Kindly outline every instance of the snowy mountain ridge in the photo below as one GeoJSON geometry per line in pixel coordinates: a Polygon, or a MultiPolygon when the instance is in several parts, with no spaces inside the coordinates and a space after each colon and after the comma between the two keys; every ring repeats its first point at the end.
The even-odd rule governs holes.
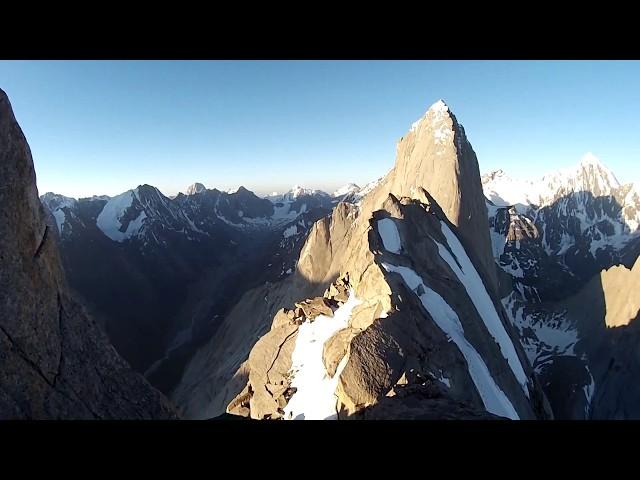
{"type": "Polygon", "coordinates": [[[519,205],[542,207],[550,205],[561,197],[571,193],[584,192],[589,192],[598,197],[610,195],[614,195],[621,185],[611,170],[606,167],[596,156],[588,151],[576,165],[545,174],[539,180],[527,180],[510,177],[501,169],[490,172],[482,176],[483,189],[486,197],[498,206],[519,205]]]}
{"type": "Polygon", "coordinates": [[[357,185],[353,183],[349,183],[334,191],[332,195],[334,197],[342,197],[349,194],[356,193],[360,191],[360,187],[357,185]]]}
{"type": "Polygon", "coordinates": [[[328,198],[329,194],[321,190],[315,189],[311,189],[303,187],[299,185],[295,185],[288,191],[282,194],[274,193],[265,197],[273,203],[284,202],[292,202],[302,197],[309,196],[327,196],[328,198]]]}

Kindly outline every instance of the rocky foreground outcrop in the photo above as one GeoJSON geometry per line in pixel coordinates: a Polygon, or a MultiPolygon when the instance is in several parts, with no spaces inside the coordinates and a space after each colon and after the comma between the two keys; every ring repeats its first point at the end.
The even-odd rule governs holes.
{"type": "Polygon", "coordinates": [[[470,418],[498,416],[509,418],[548,418],[550,411],[540,387],[513,332],[497,296],[497,282],[477,161],[462,129],[446,106],[438,101],[399,144],[396,166],[356,205],[339,203],[330,215],[318,221],[311,230],[299,258],[295,274],[284,281],[248,292],[225,320],[223,331],[195,356],[173,397],[189,418],[210,418],[224,413],[218,409],[226,404],[230,413],[258,418],[470,418]],[[241,346],[222,370],[215,362],[220,346],[241,346]],[[241,335],[248,323],[251,335],[241,335]]]}
{"type": "Polygon", "coordinates": [[[45,213],[38,197],[34,168],[28,143],[14,117],[7,95],[0,90],[0,242],[0,419],[163,419],[176,418],[175,410],[169,402],[121,359],[93,321],[69,294],[52,232],[45,222],[45,213]]]}

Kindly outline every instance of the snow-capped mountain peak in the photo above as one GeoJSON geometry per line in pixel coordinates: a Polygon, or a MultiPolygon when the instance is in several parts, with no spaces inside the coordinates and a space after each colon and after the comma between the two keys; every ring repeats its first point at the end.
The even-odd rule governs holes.
{"type": "Polygon", "coordinates": [[[305,196],[329,196],[325,192],[315,189],[311,189],[305,188],[299,185],[294,185],[289,191],[279,196],[271,197],[272,201],[294,201],[299,198],[305,196]]]}
{"type": "Polygon", "coordinates": [[[333,197],[339,197],[353,193],[356,193],[360,191],[360,187],[357,185],[353,183],[349,183],[337,189],[333,194],[333,197]]]}
{"type": "Polygon", "coordinates": [[[592,152],[587,152],[582,158],[580,161],[580,165],[583,166],[587,167],[585,166],[603,167],[603,165],[599,158],[595,156],[592,152]]]}
{"type": "Polygon", "coordinates": [[[546,175],[541,179],[542,188],[539,193],[542,201],[555,201],[561,196],[575,192],[590,192],[596,197],[612,195],[614,190],[620,187],[620,183],[615,176],[596,156],[589,152],[583,156],[579,163],[575,166],[559,170],[546,175]]]}
{"type": "Polygon", "coordinates": [[[577,192],[589,192],[595,197],[608,196],[613,195],[621,185],[615,176],[596,156],[589,152],[583,156],[579,163],[571,167],[565,168],[546,174],[537,181],[525,180],[511,177],[501,170],[496,170],[482,176],[482,180],[485,196],[498,206],[523,204],[521,205],[536,205],[540,207],[550,205],[562,197],[577,192]]]}
{"type": "Polygon", "coordinates": [[[40,197],[42,203],[46,206],[53,216],[59,233],[62,234],[65,224],[66,224],[67,214],[73,215],[73,210],[77,203],[76,199],[51,192],[47,192],[40,197]]]}
{"type": "Polygon", "coordinates": [[[78,201],[74,198],[65,196],[51,192],[47,192],[41,196],[41,201],[46,204],[48,208],[52,211],[62,208],[67,207],[72,208],[78,201]]]}
{"type": "Polygon", "coordinates": [[[440,99],[433,104],[432,104],[424,115],[419,119],[412,124],[410,131],[416,131],[425,119],[429,118],[432,123],[436,123],[442,120],[446,116],[450,115],[450,110],[447,104],[441,99],[440,99]]]}
{"type": "Polygon", "coordinates": [[[187,189],[186,194],[188,195],[192,195],[200,193],[206,190],[206,187],[201,183],[196,182],[196,183],[191,184],[187,189]]]}
{"type": "Polygon", "coordinates": [[[449,112],[449,108],[447,104],[441,99],[439,99],[433,104],[429,107],[428,111],[430,111],[438,113],[444,113],[449,112]]]}
{"type": "Polygon", "coordinates": [[[305,189],[305,188],[298,185],[294,185],[288,193],[291,194],[291,198],[295,199],[302,195],[311,194],[313,193],[313,190],[309,189],[305,189]]]}
{"type": "Polygon", "coordinates": [[[483,184],[490,181],[506,176],[505,172],[501,169],[496,169],[498,170],[494,170],[482,175],[482,180],[483,184]]]}

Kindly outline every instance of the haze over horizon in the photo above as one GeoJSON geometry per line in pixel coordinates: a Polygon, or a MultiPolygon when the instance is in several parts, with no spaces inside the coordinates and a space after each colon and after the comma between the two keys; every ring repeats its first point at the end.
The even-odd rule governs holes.
{"type": "Polygon", "coordinates": [[[362,186],[386,173],[393,166],[396,143],[435,101],[442,97],[462,124],[477,155],[482,173],[501,168],[513,177],[538,178],[550,171],[577,164],[587,152],[592,152],[624,182],[640,182],[637,166],[640,150],[638,110],[640,97],[635,80],[640,72],[640,62],[524,61],[75,61],[1,61],[0,88],[5,90],[32,149],[40,194],[50,191],[74,197],[118,194],[144,183],[156,186],[167,195],[174,195],[196,181],[223,191],[243,185],[260,195],[285,191],[295,184],[330,192],[350,181],[362,186]]]}

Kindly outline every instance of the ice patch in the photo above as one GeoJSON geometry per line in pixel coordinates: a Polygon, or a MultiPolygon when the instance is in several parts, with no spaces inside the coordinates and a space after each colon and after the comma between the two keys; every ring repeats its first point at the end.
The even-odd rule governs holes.
{"type": "Polygon", "coordinates": [[[450,379],[446,377],[440,372],[439,376],[432,373],[432,375],[436,378],[443,384],[447,386],[447,388],[450,388],[451,384],[450,383],[450,379]]]}
{"type": "Polygon", "coordinates": [[[506,246],[507,239],[506,235],[504,235],[495,231],[493,227],[490,230],[490,234],[492,245],[493,255],[495,260],[498,261],[504,252],[505,244],[506,246]]]}
{"type": "Polygon", "coordinates": [[[288,238],[297,234],[297,225],[293,225],[284,230],[283,235],[284,238],[288,238]]]}
{"type": "Polygon", "coordinates": [[[382,239],[383,244],[386,250],[393,253],[400,253],[401,247],[401,241],[397,227],[394,221],[388,217],[377,221],[378,231],[382,239]]]}
{"type": "Polygon", "coordinates": [[[333,377],[329,377],[323,362],[323,351],[324,343],[340,330],[347,327],[351,313],[354,307],[361,303],[351,289],[348,300],[335,311],[333,317],[320,315],[313,321],[306,320],[299,328],[292,357],[292,366],[290,372],[293,376],[291,386],[297,389],[284,409],[284,418],[296,420],[328,420],[337,419],[337,399],[335,392],[340,374],[344,368],[348,359],[348,354],[343,357],[333,377]]]}
{"type": "Polygon", "coordinates": [[[60,209],[56,209],[53,213],[59,233],[62,234],[64,224],[65,220],[65,213],[60,209]]]}
{"type": "Polygon", "coordinates": [[[465,339],[463,327],[457,315],[440,295],[426,286],[420,277],[410,268],[382,263],[386,271],[399,273],[409,288],[414,291],[438,327],[455,343],[467,362],[469,374],[476,387],[486,409],[491,413],[512,419],[519,419],[517,412],[508,398],[496,383],[484,361],[480,355],[470,343],[465,339]],[[425,292],[419,295],[417,291],[425,292]]]}

